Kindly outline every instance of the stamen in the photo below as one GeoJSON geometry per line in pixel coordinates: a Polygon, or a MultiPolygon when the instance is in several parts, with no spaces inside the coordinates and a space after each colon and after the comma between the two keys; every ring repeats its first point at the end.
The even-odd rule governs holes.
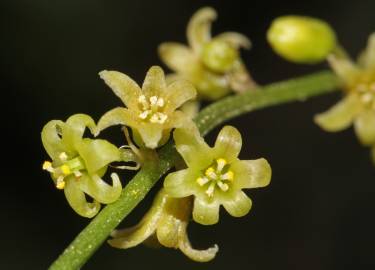
{"type": "Polygon", "coordinates": [[[144,95],[140,95],[138,99],[138,102],[143,106],[143,110],[145,110],[149,109],[149,105],[146,99],[146,96],[144,95]]]}
{"type": "Polygon", "coordinates": [[[74,174],[76,178],[80,178],[82,175],[82,173],[78,170],[76,170],[72,173],[74,174]]]}
{"type": "Polygon", "coordinates": [[[56,188],[62,190],[60,189],[64,189],[65,185],[64,176],[60,176],[56,181],[56,188]]]}
{"type": "Polygon", "coordinates": [[[42,169],[47,171],[51,173],[53,173],[55,171],[53,167],[52,168],[52,163],[49,161],[45,161],[42,166],[42,169]]]}
{"type": "Polygon", "coordinates": [[[143,111],[143,112],[139,114],[139,117],[142,119],[146,119],[148,116],[150,112],[149,110],[145,110],[147,111],[143,111]]]}
{"type": "Polygon", "coordinates": [[[227,163],[227,161],[225,159],[221,158],[220,158],[216,160],[217,164],[217,171],[220,172],[221,172],[224,167],[227,163]]]}
{"type": "Polygon", "coordinates": [[[156,113],[155,113],[151,116],[150,121],[152,123],[156,123],[163,124],[166,120],[169,117],[163,113],[158,113],[160,112],[156,113]]]}
{"type": "Polygon", "coordinates": [[[158,98],[157,96],[154,96],[150,97],[149,101],[150,99],[150,102],[151,106],[155,106],[157,104],[158,98]]]}
{"type": "Polygon", "coordinates": [[[210,197],[212,197],[214,193],[215,185],[215,184],[213,181],[208,188],[205,193],[210,197]]]}
{"type": "Polygon", "coordinates": [[[60,160],[64,162],[65,161],[67,161],[68,157],[66,153],[64,152],[62,152],[59,156],[60,160]]]}
{"type": "Polygon", "coordinates": [[[217,176],[214,169],[211,167],[210,167],[206,170],[205,175],[212,179],[217,179],[217,176]]]}
{"type": "Polygon", "coordinates": [[[366,93],[361,96],[361,100],[365,103],[371,102],[373,99],[373,94],[369,93],[366,93]]]}
{"type": "Polygon", "coordinates": [[[221,182],[223,181],[218,181],[217,184],[220,188],[221,190],[225,192],[225,190],[226,192],[229,188],[228,184],[221,182]]]}
{"type": "Polygon", "coordinates": [[[220,176],[220,179],[223,180],[233,181],[234,177],[234,175],[233,171],[228,171],[228,172],[220,176]]]}
{"type": "Polygon", "coordinates": [[[159,98],[157,102],[157,106],[162,107],[163,107],[165,103],[163,98],[159,98]]]}
{"type": "Polygon", "coordinates": [[[197,183],[201,186],[203,186],[210,181],[207,177],[200,177],[196,179],[197,183]]]}

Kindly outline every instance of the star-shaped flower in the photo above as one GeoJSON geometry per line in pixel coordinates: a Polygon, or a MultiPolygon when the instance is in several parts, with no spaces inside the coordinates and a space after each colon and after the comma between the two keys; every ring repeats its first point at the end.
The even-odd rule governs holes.
{"type": "MultiPolygon", "coordinates": [[[[319,114],[315,117],[315,122],[326,131],[333,132],[339,131],[347,128],[353,124],[356,133],[361,143],[365,146],[375,146],[375,33],[369,37],[368,46],[359,57],[358,64],[356,64],[344,54],[333,54],[328,57],[328,61],[335,72],[342,81],[344,86],[344,91],[345,95],[343,99],[326,112],[319,114]]],[[[373,147],[373,156],[375,161],[375,148],[373,147]]]]}
{"type": "Polygon", "coordinates": [[[95,124],[90,116],[82,114],[77,114],[72,116],[65,122],[58,120],[53,120],[47,123],[44,127],[41,135],[43,144],[52,161],[45,161],[43,165],[43,169],[50,172],[57,188],[63,190],[70,206],[79,214],[86,217],[92,217],[96,215],[100,209],[100,203],[106,204],[111,203],[118,199],[122,190],[122,186],[118,176],[114,173],[111,175],[113,183],[112,187],[100,178],[105,174],[109,163],[121,160],[120,153],[117,147],[104,140],[96,139],[82,138],[87,126],[92,132],[95,128],[95,124]],[[85,197],[85,194],[93,198],[93,202],[88,202],[85,197]]]}
{"type": "Polygon", "coordinates": [[[172,197],[181,198],[193,195],[195,197],[193,208],[193,218],[196,222],[206,225],[217,223],[219,219],[219,209],[222,204],[231,216],[239,217],[246,215],[250,210],[252,203],[242,189],[262,187],[269,185],[271,177],[271,170],[270,166],[266,160],[262,158],[254,160],[239,160],[238,156],[242,146],[242,139],[238,130],[230,126],[225,126],[220,132],[218,136],[214,147],[212,148],[206,144],[196,128],[186,129],[175,129],[174,136],[177,150],[183,158],[188,168],[169,174],[164,181],[164,187],[167,193],[172,197]]]}
{"type": "Polygon", "coordinates": [[[148,71],[141,89],[131,78],[126,75],[116,71],[104,71],[100,72],[100,76],[105,82],[122,101],[126,107],[119,107],[112,110],[103,115],[98,123],[97,133],[110,126],[117,125],[125,125],[132,128],[134,139],[138,145],[153,149],[164,144],[169,138],[171,129],[182,126],[188,120],[187,116],[177,109],[188,100],[195,98],[196,92],[193,86],[185,80],[177,80],[167,86],[163,70],[157,66],[153,66],[148,71]]]}
{"type": "Polygon", "coordinates": [[[226,32],[211,38],[211,25],[217,16],[216,11],[212,8],[206,7],[197,11],[192,17],[187,27],[187,37],[190,47],[174,42],[170,42],[162,43],[159,47],[159,54],[162,60],[175,74],[170,75],[170,80],[172,81],[178,78],[184,78],[192,82],[197,89],[199,96],[204,99],[213,100],[220,98],[228,94],[232,90],[240,92],[256,87],[241,59],[239,53],[239,48],[244,48],[249,49],[251,45],[249,39],[240,33],[232,32],[226,32]]]}
{"type": "Polygon", "coordinates": [[[197,250],[192,248],[187,235],[187,228],[191,212],[191,202],[190,198],[176,199],[171,197],[162,189],[155,198],[152,207],[143,218],[138,225],[133,227],[114,231],[112,234],[113,239],[108,241],[111,246],[118,248],[125,249],[136,246],[143,242],[146,244],[154,246],[158,244],[171,248],[179,249],[187,256],[194,261],[205,262],[212,260],[215,256],[218,250],[217,246],[212,247],[205,250],[197,250]]]}

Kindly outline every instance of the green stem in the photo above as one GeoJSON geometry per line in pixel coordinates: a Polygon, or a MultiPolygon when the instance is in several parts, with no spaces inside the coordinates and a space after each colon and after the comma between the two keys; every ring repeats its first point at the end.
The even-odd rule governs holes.
{"type": "MultiPolygon", "coordinates": [[[[109,235],[119,224],[142,200],[153,186],[174,164],[179,157],[172,142],[168,142],[159,152],[160,161],[156,162],[146,162],[144,166],[123,190],[119,200],[105,207],[73,241],[49,268],[55,270],[68,269],[79,269],[88,260],[107,238],[109,235]]],[[[334,91],[339,85],[337,78],[330,72],[325,71],[319,73],[268,85],[256,91],[250,91],[240,95],[227,97],[207,107],[200,112],[195,121],[203,135],[207,134],[211,130],[215,127],[232,118],[257,109],[294,101],[302,101],[310,97],[316,96],[334,91]]]]}

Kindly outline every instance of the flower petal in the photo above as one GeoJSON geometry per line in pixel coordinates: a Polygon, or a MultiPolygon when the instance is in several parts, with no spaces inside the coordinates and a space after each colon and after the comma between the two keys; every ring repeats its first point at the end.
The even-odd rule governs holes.
{"type": "Polygon", "coordinates": [[[204,140],[200,135],[199,130],[193,125],[186,128],[179,128],[175,130],[173,134],[177,150],[183,158],[187,165],[191,168],[204,168],[210,165],[213,160],[212,149],[208,146],[204,140]]]}
{"type": "Polygon", "coordinates": [[[194,192],[194,188],[192,184],[195,178],[196,180],[197,176],[197,173],[195,173],[190,169],[183,169],[185,170],[180,170],[176,172],[170,173],[167,175],[164,181],[164,188],[166,192],[167,193],[172,197],[179,198],[186,197],[192,195],[194,192]]]}
{"type": "Polygon", "coordinates": [[[193,50],[199,52],[204,44],[210,41],[211,37],[211,28],[212,22],[216,19],[217,15],[216,11],[210,7],[205,7],[200,9],[193,15],[188,24],[187,29],[187,35],[188,41],[193,50]]]}
{"type": "Polygon", "coordinates": [[[77,146],[77,151],[78,149],[79,154],[85,162],[86,167],[90,175],[98,171],[112,162],[121,160],[120,152],[118,148],[112,144],[105,140],[99,139],[94,140],[86,138],[81,141],[77,146]]]}
{"type": "Polygon", "coordinates": [[[234,173],[235,176],[233,184],[240,189],[245,188],[252,188],[265,187],[270,183],[272,171],[270,166],[266,159],[262,158],[254,160],[240,160],[236,161],[231,165],[231,169],[234,173]]]}
{"type": "Polygon", "coordinates": [[[358,61],[361,66],[366,69],[371,69],[375,67],[375,33],[372,33],[369,37],[367,45],[367,48],[361,53],[359,58],[358,61]]]}
{"type": "Polygon", "coordinates": [[[139,134],[143,141],[145,146],[150,149],[154,149],[158,147],[161,140],[163,136],[163,125],[160,124],[146,123],[144,124],[143,124],[138,127],[136,127],[139,134]]]}
{"type": "Polygon", "coordinates": [[[326,131],[330,132],[334,132],[342,130],[348,128],[352,124],[354,119],[360,110],[362,106],[360,101],[357,96],[353,94],[348,94],[343,100],[339,102],[327,111],[319,114],[314,117],[314,122],[326,131]]]}
{"type": "Polygon", "coordinates": [[[68,145],[74,148],[75,150],[77,143],[78,145],[81,140],[84,133],[87,126],[93,134],[95,131],[95,123],[93,119],[88,115],[82,114],[76,114],[69,117],[63,130],[62,131],[62,140],[65,145],[68,145]]]}
{"type": "Polygon", "coordinates": [[[242,139],[241,135],[237,129],[231,126],[226,126],[221,129],[221,130],[216,140],[214,148],[216,158],[225,158],[229,162],[236,160],[240,152],[242,145],[242,139]]]}
{"type": "Polygon", "coordinates": [[[193,217],[194,221],[203,225],[211,225],[217,223],[219,219],[219,212],[220,204],[216,200],[212,202],[208,202],[205,200],[201,198],[197,197],[195,197],[193,209],[193,217]]]}
{"type": "Polygon", "coordinates": [[[70,177],[66,180],[66,184],[64,190],[65,195],[69,204],[79,215],[90,218],[94,216],[99,212],[100,208],[100,204],[95,200],[91,203],[87,202],[85,196],[85,195],[81,189],[80,190],[80,185],[78,181],[72,176],[73,177],[70,177]]]}
{"type": "Polygon", "coordinates": [[[100,119],[97,125],[95,135],[96,136],[103,130],[111,126],[118,125],[127,125],[133,127],[134,127],[138,124],[138,120],[132,111],[129,110],[125,108],[119,107],[114,109],[113,109],[104,114],[100,119]]]}
{"type": "Polygon", "coordinates": [[[115,95],[119,97],[126,106],[126,107],[131,108],[137,106],[139,97],[142,93],[140,88],[137,83],[128,76],[120,72],[116,71],[110,71],[104,70],[99,73],[100,76],[105,82],[112,90],[115,94],[115,95]]]}
{"type": "Polygon", "coordinates": [[[42,142],[45,149],[48,154],[53,160],[58,158],[58,157],[62,152],[66,152],[67,150],[66,146],[62,143],[61,134],[63,127],[65,127],[65,123],[59,120],[52,120],[47,123],[43,128],[41,135],[42,142]]]}
{"type": "Polygon", "coordinates": [[[181,251],[188,257],[193,260],[199,262],[206,262],[210,261],[215,258],[216,254],[217,253],[219,249],[217,245],[214,245],[214,246],[204,250],[198,250],[193,248],[188,238],[187,231],[187,222],[185,222],[179,226],[178,238],[178,246],[181,251]]]}
{"type": "Polygon", "coordinates": [[[168,119],[164,124],[164,128],[167,129],[177,128],[181,128],[192,125],[193,124],[192,119],[187,115],[181,111],[174,111],[169,114],[168,119]]]}
{"type": "Polygon", "coordinates": [[[169,113],[175,110],[185,103],[187,101],[195,98],[197,94],[197,93],[193,85],[189,82],[185,80],[177,80],[179,81],[175,81],[169,85],[168,86],[167,91],[165,97],[167,101],[167,103],[165,107],[165,112],[169,113]]]}
{"type": "Polygon", "coordinates": [[[327,57],[327,60],[330,66],[336,75],[343,81],[348,84],[349,82],[349,84],[354,81],[360,72],[358,68],[354,62],[347,56],[345,55],[341,56],[341,55],[332,54],[327,57]]]}
{"type": "Polygon", "coordinates": [[[359,113],[357,117],[354,121],[354,128],[357,135],[360,141],[363,145],[374,145],[375,143],[375,111],[371,109],[367,109],[360,113],[359,113]]]}
{"type": "Polygon", "coordinates": [[[240,191],[233,193],[233,196],[231,196],[231,200],[225,200],[223,203],[224,208],[228,211],[229,214],[235,217],[241,217],[245,215],[250,211],[252,204],[251,200],[244,192],[240,191]]]}
{"type": "Polygon", "coordinates": [[[172,70],[181,73],[185,72],[190,69],[193,64],[197,61],[197,59],[193,52],[186,46],[182,44],[173,42],[166,42],[159,45],[158,50],[159,55],[162,61],[172,70]]]}
{"type": "Polygon", "coordinates": [[[78,181],[82,190],[96,200],[101,203],[108,204],[113,202],[117,200],[121,194],[122,188],[121,182],[117,174],[113,173],[111,174],[112,182],[112,186],[103,181],[99,176],[95,174],[90,176],[86,174],[82,175],[78,181]]]}
{"type": "Polygon", "coordinates": [[[235,32],[225,32],[223,33],[218,35],[213,39],[217,40],[221,40],[226,42],[235,48],[239,49],[240,48],[250,49],[251,47],[251,42],[245,35],[235,32]]]}
{"type": "Polygon", "coordinates": [[[143,94],[150,98],[150,97],[155,96],[163,96],[164,92],[166,91],[166,87],[165,76],[163,70],[158,66],[152,66],[148,71],[142,86],[142,90],[143,94]]]}

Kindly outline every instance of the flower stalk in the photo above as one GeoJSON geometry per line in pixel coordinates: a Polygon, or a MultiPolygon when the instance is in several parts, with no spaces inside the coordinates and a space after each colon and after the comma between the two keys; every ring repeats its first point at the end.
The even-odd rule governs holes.
{"type": "MultiPolygon", "coordinates": [[[[115,202],[106,206],[73,241],[50,267],[51,270],[63,270],[78,269],[84,265],[86,261],[90,258],[111,233],[119,224],[142,200],[154,185],[174,164],[179,158],[172,142],[169,142],[158,151],[159,157],[158,162],[152,162],[145,160],[143,167],[122,191],[120,198],[115,202]]],[[[295,101],[303,101],[312,97],[332,92],[340,86],[340,81],[330,72],[324,71],[318,73],[268,85],[259,89],[259,91],[249,91],[242,94],[228,97],[221,100],[207,107],[201,111],[195,119],[202,136],[206,134],[215,127],[237,116],[259,109],[295,101]]]]}

